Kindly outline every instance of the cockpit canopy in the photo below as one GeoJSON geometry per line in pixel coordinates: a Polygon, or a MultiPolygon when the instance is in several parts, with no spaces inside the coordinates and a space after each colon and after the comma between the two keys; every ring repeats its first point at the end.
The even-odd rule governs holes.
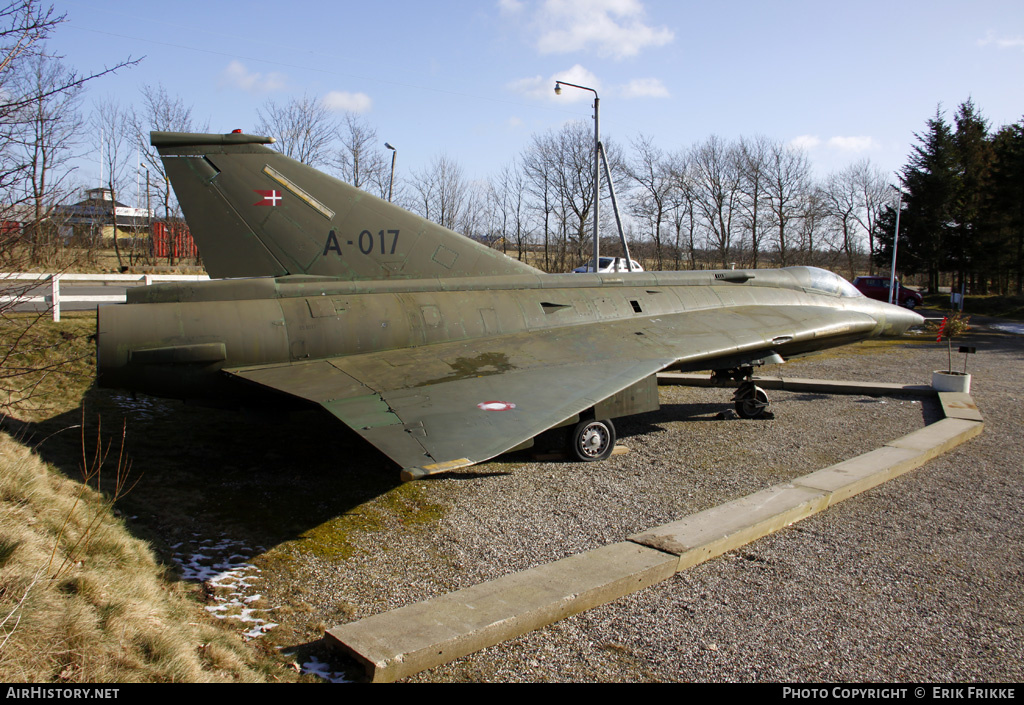
{"type": "Polygon", "coordinates": [[[803,288],[842,297],[855,297],[864,296],[851,283],[833,272],[815,267],[795,267],[790,270],[794,276],[800,283],[803,288]]]}

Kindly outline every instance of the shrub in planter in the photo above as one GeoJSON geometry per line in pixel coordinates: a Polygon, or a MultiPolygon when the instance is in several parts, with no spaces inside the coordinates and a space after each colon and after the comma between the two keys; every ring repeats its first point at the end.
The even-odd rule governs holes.
{"type": "Polygon", "coordinates": [[[947,342],[947,370],[937,370],[932,373],[932,385],[937,391],[970,392],[970,375],[966,373],[967,355],[964,355],[964,368],[962,372],[954,371],[952,367],[952,339],[961,336],[970,330],[969,321],[970,317],[965,315],[961,312],[954,312],[943,319],[937,330],[937,342],[941,342],[944,336],[947,342]]]}

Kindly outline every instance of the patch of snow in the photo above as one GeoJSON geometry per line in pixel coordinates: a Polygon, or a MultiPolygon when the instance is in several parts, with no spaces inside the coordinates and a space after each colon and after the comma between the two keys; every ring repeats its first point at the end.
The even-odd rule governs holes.
{"type": "Polygon", "coordinates": [[[340,672],[335,672],[330,670],[329,664],[321,662],[315,657],[310,657],[309,660],[301,665],[301,671],[318,677],[333,683],[344,683],[351,682],[340,672]]]}
{"type": "Polygon", "coordinates": [[[167,416],[170,412],[170,406],[166,401],[152,397],[148,397],[144,395],[134,397],[130,394],[120,393],[111,393],[111,401],[125,412],[131,412],[132,417],[148,420],[154,420],[167,416]]]}
{"type": "Polygon", "coordinates": [[[212,598],[215,603],[204,608],[215,618],[238,620],[250,628],[242,633],[245,638],[255,638],[279,625],[254,615],[258,612],[270,612],[277,608],[257,608],[248,606],[263,596],[250,590],[260,578],[258,568],[249,561],[254,551],[238,541],[223,537],[219,540],[203,539],[194,545],[176,544],[172,558],[179,567],[184,580],[205,583],[211,590],[212,598]]]}
{"type": "Polygon", "coordinates": [[[990,328],[1017,335],[1024,335],[1024,324],[1020,323],[1007,323],[995,323],[989,324],[990,328]]]}

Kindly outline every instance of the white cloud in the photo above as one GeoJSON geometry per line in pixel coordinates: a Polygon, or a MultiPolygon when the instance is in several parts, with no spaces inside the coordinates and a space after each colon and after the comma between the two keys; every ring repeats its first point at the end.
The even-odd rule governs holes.
{"type": "Polygon", "coordinates": [[[524,121],[520,118],[516,116],[511,116],[507,121],[507,126],[511,128],[516,129],[524,125],[524,121]]]}
{"type": "Polygon", "coordinates": [[[1024,49],[1024,37],[997,37],[994,32],[989,30],[984,39],[978,40],[977,44],[982,47],[992,45],[1002,49],[1006,49],[1019,48],[1024,49]]]}
{"type": "Polygon", "coordinates": [[[498,0],[499,11],[505,15],[513,15],[521,13],[526,5],[520,0],[498,0]]]}
{"type": "Polygon", "coordinates": [[[789,142],[790,146],[797,149],[804,149],[809,150],[821,145],[821,139],[814,135],[800,135],[789,142]]]}
{"type": "Polygon", "coordinates": [[[866,136],[835,136],[828,140],[827,145],[832,148],[847,152],[862,152],[879,147],[872,137],[866,136]]]}
{"type": "Polygon", "coordinates": [[[343,91],[331,91],[324,97],[323,102],[324,106],[330,111],[361,113],[368,111],[372,106],[372,99],[364,93],[351,93],[343,91]]]}
{"type": "Polygon", "coordinates": [[[547,91],[553,91],[554,79],[547,79],[541,76],[518,79],[510,82],[505,86],[512,91],[528,97],[538,99],[547,97],[547,91]]]}
{"type": "Polygon", "coordinates": [[[645,12],[639,0],[546,0],[535,19],[535,26],[541,29],[536,42],[537,49],[543,54],[573,52],[593,48],[600,56],[609,56],[620,59],[638,54],[644,48],[661,46],[674,40],[674,33],[665,26],[654,28],[644,23],[645,12]]]}
{"type": "Polygon", "coordinates": [[[286,84],[285,75],[277,72],[273,72],[266,74],[248,71],[244,64],[236,60],[232,60],[221,74],[221,85],[231,85],[251,93],[261,93],[282,90],[286,84]]]}
{"type": "Polygon", "coordinates": [[[650,97],[657,98],[663,98],[670,97],[669,91],[658,78],[642,78],[632,80],[627,84],[618,88],[617,94],[626,98],[650,97]]]}
{"type": "Polygon", "coordinates": [[[600,92],[601,88],[600,82],[595,75],[577,63],[567,70],[558,72],[547,78],[540,76],[519,79],[508,84],[508,88],[529,98],[555,100],[566,103],[591,100],[593,96],[591,92],[569,87],[563,88],[561,95],[555,95],[554,90],[555,81],[559,80],[592,88],[600,92]]]}
{"type": "Polygon", "coordinates": [[[870,136],[833,136],[824,141],[816,135],[801,135],[791,140],[789,146],[796,149],[813,150],[820,147],[824,147],[829,150],[847,153],[857,153],[880,148],[878,142],[870,136]]]}

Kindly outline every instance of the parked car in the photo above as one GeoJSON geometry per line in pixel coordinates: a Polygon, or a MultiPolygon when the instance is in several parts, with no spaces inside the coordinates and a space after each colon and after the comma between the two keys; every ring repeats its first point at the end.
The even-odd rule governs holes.
{"type": "MultiPolygon", "coordinates": [[[[625,272],[629,271],[625,258],[615,257],[599,257],[600,265],[598,272],[625,272]]],[[[575,268],[573,273],[585,273],[594,271],[592,262],[587,265],[575,268]]],[[[632,266],[632,271],[644,271],[642,267],[634,260],[629,261],[632,266]]]]}
{"type": "MultiPolygon", "coordinates": [[[[890,281],[889,276],[859,276],[854,279],[853,286],[866,296],[873,299],[888,302],[890,281]]],[[[912,310],[923,303],[923,297],[918,291],[903,287],[896,279],[896,288],[897,294],[894,303],[912,310]]]]}

